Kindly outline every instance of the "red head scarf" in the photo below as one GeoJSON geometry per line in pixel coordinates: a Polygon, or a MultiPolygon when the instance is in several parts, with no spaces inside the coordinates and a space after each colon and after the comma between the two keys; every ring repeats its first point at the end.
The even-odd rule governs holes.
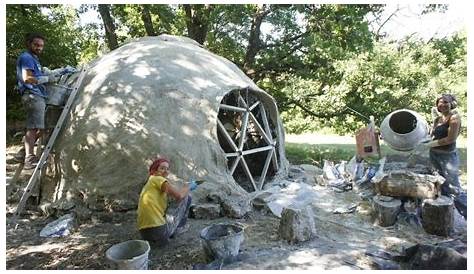
{"type": "Polygon", "coordinates": [[[158,168],[162,163],[167,162],[169,165],[169,160],[168,160],[164,158],[159,158],[155,160],[154,160],[152,164],[150,165],[149,170],[149,176],[154,175],[158,168]]]}

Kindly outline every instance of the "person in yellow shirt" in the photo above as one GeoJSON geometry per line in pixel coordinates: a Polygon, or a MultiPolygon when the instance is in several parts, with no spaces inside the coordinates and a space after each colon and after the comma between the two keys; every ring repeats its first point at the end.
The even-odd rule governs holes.
{"type": "Polygon", "coordinates": [[[142,238],[157,246],[165,246],[169,241],[170,237],[173,237],[179,229],[185,226],[191,202],[191,197],[188,193],[197,187],[197,183],[193,182],[184,187],[179,189],[169,183],[167,177],[169,173],[169,161],[164,158],[157,158],[149,168],[149,177],[147,182],[141,192],[138,205],[137,220],[137,226],[142,238]],[[169,206],[168,196],[174,198],[177,203],[176,208],[169,206]]]}

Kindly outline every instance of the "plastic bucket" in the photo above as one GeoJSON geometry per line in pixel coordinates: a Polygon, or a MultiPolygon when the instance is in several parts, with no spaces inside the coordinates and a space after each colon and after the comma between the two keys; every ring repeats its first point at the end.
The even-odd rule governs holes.
{"type": "Polygon", "coordinates": [[[147,241],[139,240],[130,240],[111,246],[106,252],[106,259],[110,262],[113,269],[130,270],[148,270],[148,256],[150,249],[149,243],[147,241]]]}
{"type": "Polygon", "coordinates": [[[48,105],[61,106],[65,105],[66,101],[69,96],[69,89],[68,87],[54,84],[50,84],[46,85],[47,94],[48,94],[47,102],[46,102],[48,105]]]}
{"type": "Polygon", "coordinates": [[[200,236],[203,248],[206,255],[210,260],[223,259],[234,256],[238,255],[239,250],[240,246],[244,239],[243,228],[240,224],[230,224],[222,223],[220,224],[214,224],[204,228],[201,232],[200,236]]]}

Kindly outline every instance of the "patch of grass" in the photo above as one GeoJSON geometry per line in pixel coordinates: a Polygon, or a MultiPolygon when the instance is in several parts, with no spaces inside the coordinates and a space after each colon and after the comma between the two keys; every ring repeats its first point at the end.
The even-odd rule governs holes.
{"type": "Polygon", "coordinates": [[[355,155],[356,151],[355,145],[351,144],[323,144],[319,145],[309,144],[286,143],[286,155],[288,160],[293,164],[309,164],[316,165],[322,167],[324,163],[324,160],[338,162],[342,160],[349,160],[355,155]]]}

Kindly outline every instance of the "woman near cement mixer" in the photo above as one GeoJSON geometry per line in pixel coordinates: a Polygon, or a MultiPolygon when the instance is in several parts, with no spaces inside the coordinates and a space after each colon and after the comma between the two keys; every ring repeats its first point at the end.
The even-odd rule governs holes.
{"type": "Polygon", "coordinates": [[[456,145],[456,140],[459,134],[461,124],[461,120],[458,114],[452,110],[457,107],[457,102],[454,96],[449,94],[444,94],[437,98],[435,106],[440,114],[434,121],[433,127],[431,131],[432,140],[421,144],[422,146],[430,148],[430,159],[433,165],[446,180],[441,189],[443,195],[458,194],[460,187],[459,176],[458,172],[459,166],[459,157],[456,145]]]}
{"type": "Polygon", "coordinates": [[[174,236],[179,230],[185,226],[191,202],[191,198],[189,192],[193,190],[197,187],[196,183],[192,182],[180,189],[175,187],[169,183],[167,177],[169,173],[169,160],[162,158],[158,158],[153,162],[149,168],[149,177],[147,182],[143,188],[140,195],[138,207],[137,227],[143,239],[148,241],[152,244],[158,246],[165,246],[169,241],[170,237],[174,236]],[[178,206],[172,209],[168,204],[168,196],[170,196],[178,202],[178,206]]]}
{"type": "Polygon", "coordinates": [[[430,159],[433,165],[444,178],[446,179],[441,188],[442,195],[450,196],[454,196],[454,203],[460,214],[467,218],[467,194],[461,190],[458,171],[459,167],[459,157],[456,145],[456,140],[459,134],[461,126],[461,120],[459,115],[453,109],[457,107],[457,102],[454,96],[449,94],[444,94],[437,98],[435,106],[441,115],[435,118],[431,134],[433,140],[423,143],[422,146],[430,148],[430,159]]]}

